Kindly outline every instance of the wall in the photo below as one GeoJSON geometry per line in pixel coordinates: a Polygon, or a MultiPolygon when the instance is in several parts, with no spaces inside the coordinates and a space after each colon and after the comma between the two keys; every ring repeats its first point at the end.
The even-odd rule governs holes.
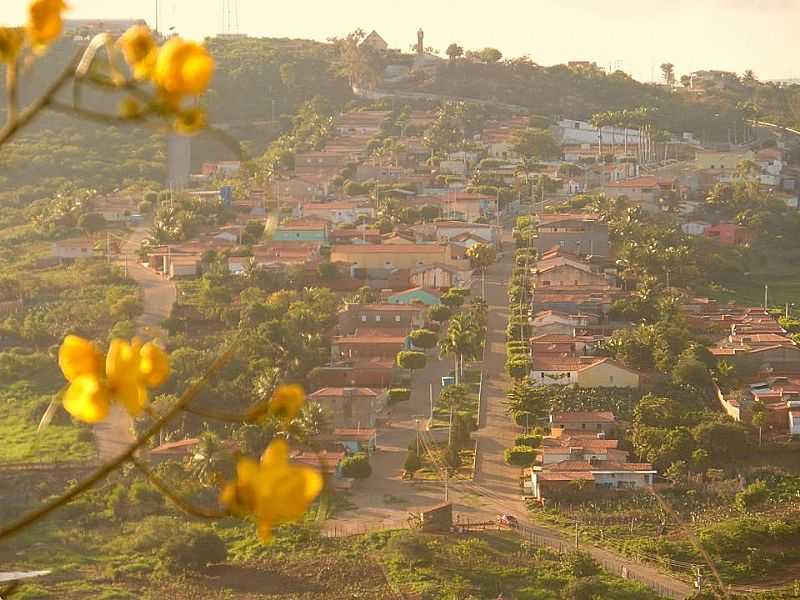
{"type": "Polygon", "coordinates": [[[578,384],[582,387],[613,387],[636,388],[639,386],[639,376],[637,374],[608,363],[601,363],[586,369],[578,372],[578,384]]]}

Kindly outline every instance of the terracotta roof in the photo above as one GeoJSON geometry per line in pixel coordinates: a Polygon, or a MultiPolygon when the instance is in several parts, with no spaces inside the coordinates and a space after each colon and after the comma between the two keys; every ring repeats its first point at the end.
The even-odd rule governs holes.
{"type": "Polygon", "coordinates": [[[167,442],[148,451],[152,454],[173,453],[177,451],[185,452],[185,451],[199,443],[199,438],[187,438],[187,439],[171,442],[167,442]]]}
{"type": "Polygon", "coordinates": [[[332,433],[319,435],[314,438],[318,442],[331,441],[347,440],[368,441],[376,437],[377,430],[375,429],[336,428],[332,433]]]}
{"type": "Polygon", "coordinates": [[[646,175],[629,179],[607,183],[605,187],[618,188],[637,188],[644,187],[651,188],[669,185],[674,185],[676,180],[672,178],[667,178],[650,175],[646,175]]]}
{"type": "Polygon", "coordinates": [[[344,245],[334,245],[331,252],[337,252],[355,254],[373,254],[377,253],[390,254],[406,253],[423,254],[442,254],[445,250],[445,246],[438,244],[348,244],[344,245]]]}
{"type": "Polygon", "coordinates": [[[615,423],[616,419],[613,413],[609,411],[574,411],[576,412],[557,413],[551,414],[551,422],[575,423],[586,422],[598,422],[615,423]]]}
{"type": "Polygon", "coordinates": [[[333,344],[357,345],[366,344],[394,344],[401,345],[405,344],[405,336],[367,336],[354,335],[350,336],[338,336],[333,338],[333,344]]]}
{"type": "Polygon", "coordinates": [[[542,470],[548,472],[592,472],[637,471],[653,471],[652,463],[620,463],[609,461],[594,461],[594,462],[579,460],[567,460],[560,462],[542,466],[542,470]]]}
{"type": "Polygon", "coordinates": [[[588,221],[600,221],[600,215],[595,213],[587,213],[546,213],[539,216],[538,222],[545,225],[569,220],[588,221]]]}
{"type": "Polygon", "coordinates": [[[591,481],[595,479],[591,472],[537,472],[536,475],[538,481],[571,481],[582,480],[591,481]]]}
{"type": "Polygon", "coordinates": [[[290,458],[291,462],[301,464],[318,469],[323,468],[326,472],[331,472],[335,471],[339,463],[347,455],[343,452],[328,452],[324,450],[318,453],[310,452],[305,452],[290,458]]]}

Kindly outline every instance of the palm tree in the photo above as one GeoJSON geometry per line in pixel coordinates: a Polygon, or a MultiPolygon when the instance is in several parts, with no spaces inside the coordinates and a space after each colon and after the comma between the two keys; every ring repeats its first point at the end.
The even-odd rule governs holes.
{"type": "Polygon", "coordinates": [[[440,340],[439,345],[440,357],[453,356],[455,363],[455,373],[456,383],[460,382],[460,377],[463,377],[463,361],[464,357],[473,358],[477,356],[479,343],[476,333],[469,322],[469,317],[462,312],[450,319],[447,331],[444,337],[440,340]]]}
{"type": "Polygon", "coordinates": [[[598,141],[598,160],[602,155],[602,135],[604,126],[608,123],[608,112],[602,112],[600,113],[596,113],[591,116],[590,123],[591,125],[599,130],[598,141]]]}
{"type": "Polygon", "coordinates": [[[216,484],[220,477],[220,472],[225,461],[227,452],[222,445],[217,435],[209,430],[200,435],[194,454],[190,460],[192,474],[204,485],[212,485],[216,484]]]}

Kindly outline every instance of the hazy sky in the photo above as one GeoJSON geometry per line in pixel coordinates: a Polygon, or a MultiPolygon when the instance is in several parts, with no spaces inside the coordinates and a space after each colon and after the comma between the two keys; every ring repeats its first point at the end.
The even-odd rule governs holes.
{"type": "MultiPolygon", "coordinates": [[[[323,40],[332,35],[342,35],[356,28],[376,29],[392,47],[405,49],[416,40],[417,28],[424,28],[426,44],[442,52],[451,41],[469,48],[497,47],[508,57],[527,55],[544,66],[573,60],[595,60],[601,67],[618,66],[638,79],[651,80],[651,74],[659,75],[658,65],[667,61],[675,63],[677,75],[704,67],[741,72],[751,67],[760,79],[799,77],[800,36],[796,35],[800,17],[800,0],[514,0],[498,3],[477,0],[238,0],[239,33],[274,37],[299,37],[323,40]]],[[[237,0],[158,0],[161,29],[173,26],[184,36],[201,37],[223,31],[223,5],[237,5],[237,0]]],[[[156,0],[67,0],[72,7],[68,15],[77,18],[109,18],[138,17],[154,24],[156,0]]],[[[19,22],[23,17],[26,0],[0,0],[0,22],[19,22]]]]}

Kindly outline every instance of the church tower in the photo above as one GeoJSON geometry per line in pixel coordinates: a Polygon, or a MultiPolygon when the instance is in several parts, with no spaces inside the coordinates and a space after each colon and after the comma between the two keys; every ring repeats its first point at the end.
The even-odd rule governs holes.
{"type": "Polygon", "coordinates": [[[416,51],[418,55],[424,54],[424,31],[420,28],[417,33],[417,44],[416,51]]]}

